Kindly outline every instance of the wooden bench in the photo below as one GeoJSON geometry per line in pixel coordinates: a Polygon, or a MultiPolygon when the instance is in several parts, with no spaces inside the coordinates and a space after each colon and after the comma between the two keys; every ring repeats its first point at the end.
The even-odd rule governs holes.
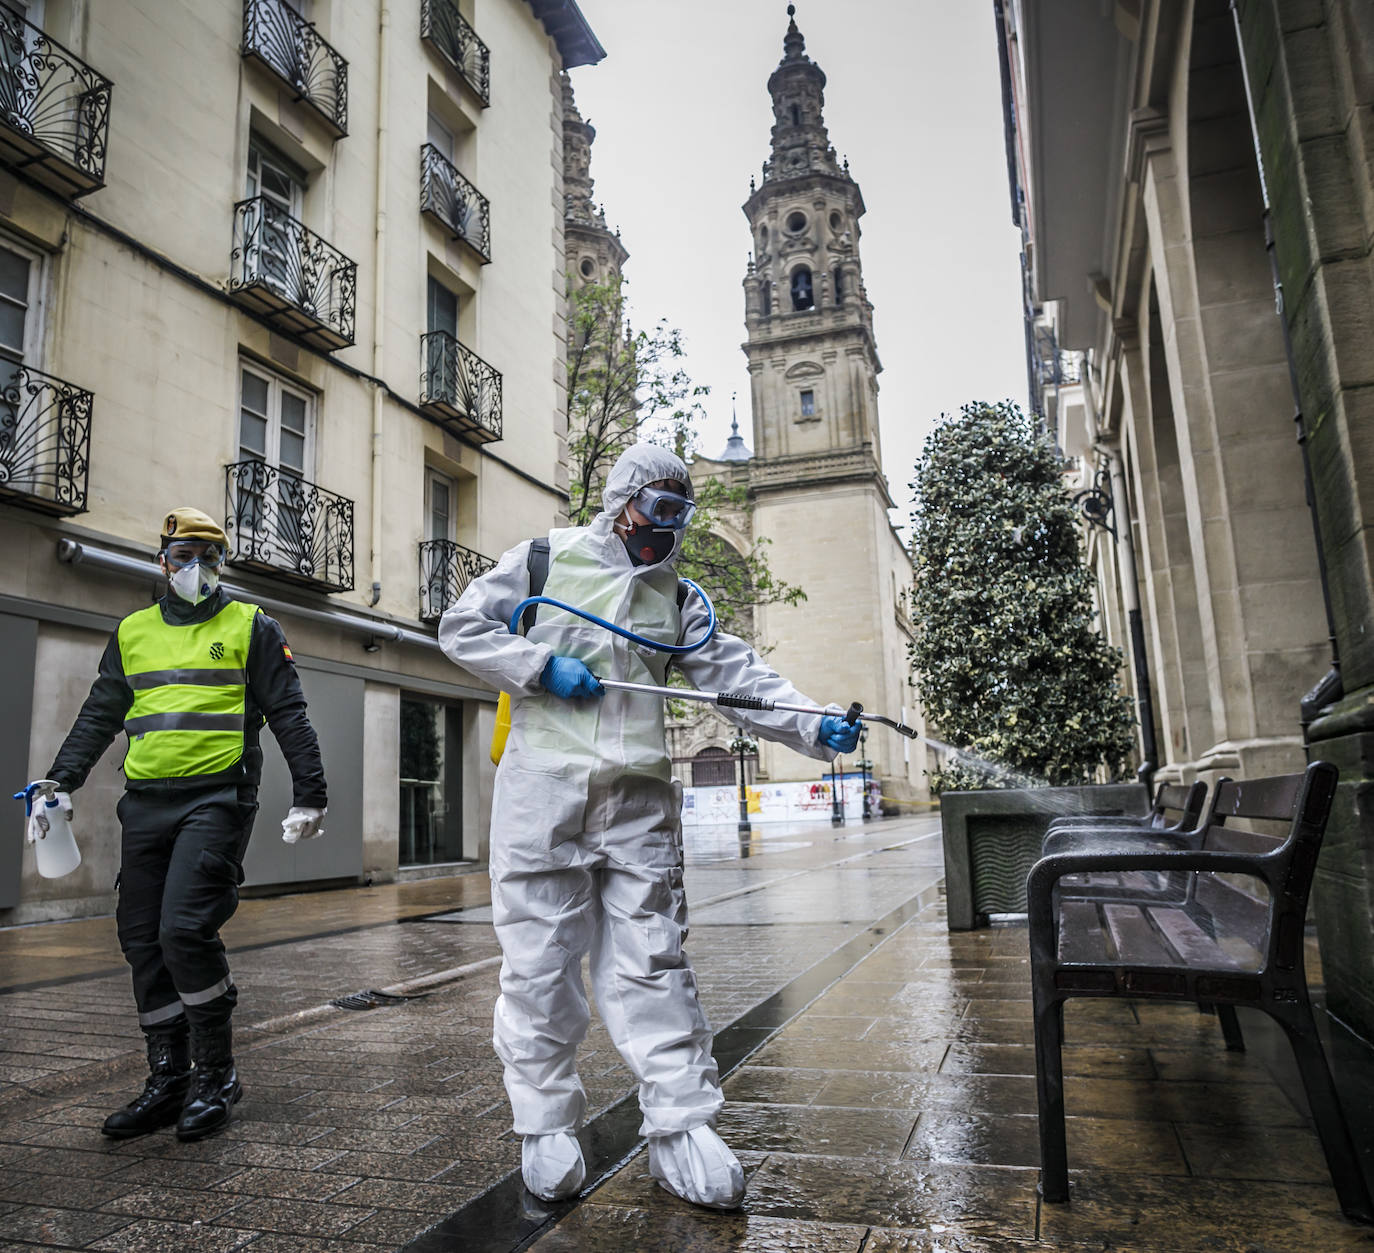
{"type": "Polygon", "coordinates": [[[1181,848],[1148,848],[1125,839],[1114,846],[1049,853],[1030,870],[1027,886],[1041,1156],[1041,1193],[1048,1203],[1069,1200],[1062,1061],[1063,1004],[1071,995],[1181,1001],[1216,1007],[1230,1048],[1244,1047],[1234,1007],[1245,1006],[1271,1014],[1290,1040],[1342,1211],[1355,1221],[1374,1222],[1374,1209],[1316,1029],[1303,964],[1304,923],[1310,885],[1336,785],[1337,769],[1318,761],[1302,774],[1219,784],[1208,820],[1181,848]],[[1232,819],[1285,822],[1287,834],[1271,836],[1232,825],[1232,819]],[[1144,875],[1110,884],[1084,881],[1082,877],[1144,875]]]}

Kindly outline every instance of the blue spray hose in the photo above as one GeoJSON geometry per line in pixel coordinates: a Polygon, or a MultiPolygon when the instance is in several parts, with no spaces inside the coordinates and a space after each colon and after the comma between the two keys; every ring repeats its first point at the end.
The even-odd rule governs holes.
{"type": "Polygon", "coordinates": [[[690,579],[683,578],[683,582],[700,598],[707,610],[709,619],[706,629],[699,639],[687,644],[666,644],[652,640],[607,621],[595,615],[552,598],[541,596],[528,597],[517,605],[511,615],[508,629],[512,635],[517,633],[520,619],[526,609],[532,605],[547,604],[589,621],[629,641],[666,653],[677,655],[690,653],[704,646],[714,635],[717,625],[716,614],[712,603],[700,586],[690,579]]]}

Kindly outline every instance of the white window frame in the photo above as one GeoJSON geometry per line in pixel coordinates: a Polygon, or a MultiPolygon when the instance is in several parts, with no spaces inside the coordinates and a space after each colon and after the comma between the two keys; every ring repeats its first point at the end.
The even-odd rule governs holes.
{"type": "Polygon", "coordinates": [[[20,363],[41,370],[41,363],[46,312],[46,272],[47,256],[5,234],[0,233],[0,246],[29,262],[29,268],[20,363]]]}
{"type": "Polygon", "coordinates": [[[457,482],[450,476],[428,465],[425,469],[425,490],[424,494],[425,508],[425,537],[427,541],[444,540],[456,543],[457,505],[457,482]],[[440,535],[434,534],[434,487],[437,482],[447,488],[449,508],[447,523],[446,534],[440,535]]]}
{"type": "Polygon", "coordinates": [[[287,466],[284,473],[297,474],[310,483],[315,478],[316,426],[316,395],[250,359],[240,357],[238,361],[239,373],[238,404],[236,410],[236,438],[237,460],[260,460],[281,471],[280,456],[282,396],[289,393],[305,401],[305,421],[303,465],[299,471],[287,466]],[[251,373],[268,384],[266,448],[266,456],[247,451],[242,441],[242,417],[245,406],[243,383],[244,373],[251,373]]]}

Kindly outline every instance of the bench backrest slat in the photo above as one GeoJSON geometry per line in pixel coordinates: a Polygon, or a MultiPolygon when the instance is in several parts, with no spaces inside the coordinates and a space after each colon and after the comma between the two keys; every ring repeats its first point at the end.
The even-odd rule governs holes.
{"type": "Polygon", "coordinates": [[[1224,780],[1219,784],[1214,813],[1216,818],[1224,821],[1234,818],[1290,822],[1294,817],[1305,777],[1302,773],[1246,781],[1224,780]]]}

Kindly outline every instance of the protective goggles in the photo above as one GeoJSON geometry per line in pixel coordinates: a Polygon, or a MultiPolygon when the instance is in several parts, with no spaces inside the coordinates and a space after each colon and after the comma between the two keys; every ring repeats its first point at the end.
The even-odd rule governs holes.
{"type": "Polygon", "coordinates": [[[671,490],[645,486],[638,491],[632,500],[637,510],[655,526],[676,530],[685,529],[695,511],[695,503],[683,494],[671,490]]]}
{"type": "Polygon", "coordinates": [[[182,569],[197,561],[203,566],[214,569],[220,568],[224,560],[224,551],[215,543],[179,542],[173,541],[163,550],[168,566],[174,569],[182,569]]]}

